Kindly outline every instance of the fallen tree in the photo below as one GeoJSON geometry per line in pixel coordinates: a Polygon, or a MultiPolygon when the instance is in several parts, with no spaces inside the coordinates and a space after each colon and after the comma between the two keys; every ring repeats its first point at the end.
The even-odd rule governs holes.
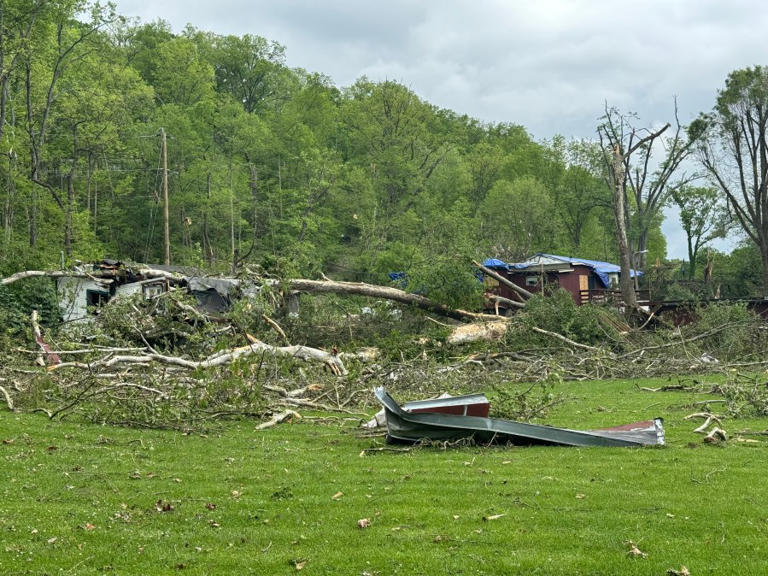
{"type": "MultiPolygon", "coordinates": [[[[434,301],[422,295],[410,293],[393,287],[363,283],[329,280],[293,279],[282,282],[277,280],[256,278],[254,283],[275,287],[281,287],[291,292],[350,294],[389,300],[416,307],[429,312],[462,321],[472,321],[497,319],[497,316],[452,308],[434,301]]],[[[86,272],[85,271],[22,271],[0,280],[0,287],[26,278],[41,277],[60,278],[64,277],[77,278],[108,279],[115,275],[113,270],[86,272]]],[[[147,267],[136,267],[133,272],[141,277],[154,278],[161,278],[178,283],[184,283],[184,275],[147,267]]]]}
{"type": "Polygon", "coordinates": [[[502,284],[508,287],[525,300],[530,299],[533,295],[532,293],[517,285],[491,269],[473,260],[473,264],[484,273],[498,281],[502,284]]]}
{"type": "Polygon", "coordinates": [[[300,292],[350,294],[390,300],[414,306],[423,310],[458,320],[466,321],[489,320],[499,320],[497,316],[489,314],[471,312],[459,309],[454,309],[442,304],[433,301],[421,295],[406,292],[396,288],[378,285],[340,281],[324,280],[293,279],[286,282],[289,289],[300,292]]]}

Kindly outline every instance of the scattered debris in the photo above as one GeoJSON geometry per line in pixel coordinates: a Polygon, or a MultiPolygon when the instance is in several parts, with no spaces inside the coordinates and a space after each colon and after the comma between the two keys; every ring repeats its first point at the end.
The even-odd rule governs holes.
{"type": "Polygon", "coordinates": [[[447,338],[446,342],[450,344],[457,345],[480,341],[497,341],[502,339],[506,333],[508,328],[508,322],[504,321],[495,321],[491,322],[465,324],[457,326],[447,338]]]}
{"type": "Polygon", "coordinates": [[[679,570],[672,569],[668,569],[667,571],[667,575],[672,576],[691,576],[691,574],[687,567],[683,565],[679,570]]]}
{"type": "Polygon", "coordinates": [[[371,524],[371,520],[368,518],[364,518],[359,520],[358,519],[357,524],[358,528],[363,529],[369,527],[371,524]]]}
{"type": "Polygon", "coordinates": [[[31,314],[31,322],[33,329],[34,337],[36,342],[41,349],[41,353],[37,359],[37,363],[42,366],[47,364],[54,365],[62,363],[59,357],[43,339],[38,320],[38,315],[37,310],[33,310],[31,314]]]}
{"type": "Polygon", "coordinates": [[[409,452],[412,450],[409,448],[405,448],[383,447],[376,447],[372,448],[363,449],[358,456],[363,457],[370,453],[391,452],[409,452]]]}
{"type": "MultiPolygon", "coordinates": [[[[473,394],[454,397],[447,393],[443,393],[435,398],[417,401],[407,402],[402,405],[403,410],[414,413],[428,412],[433,413],[445,413],[486,417],[489,413],[489,401],[483,394],[473,394]]],[[[372,429],[386,426],[386,412],[383,407],[371,420],[362,425],[365,429],[372,429]]]]}
{"type": "Polygon", "coordinates": [[[484,521],[491,521],[499,519],[507,515],[504,513],[500,513],[502,514],[497,514],[493,515],[485,516],[481,519],[484,521]]]}
{"type": "Polygon", "coordinates": [[[695,431],[693,432],[707,434],[706,430],[710,425],[713,421],[722,427],[721,417],[717,415],[706,412],[701,412],[688,415],[683,419],[688,420],[695,418],[704,418],[705,422],[700,426],[693,430],[695,431]]]}
{"type": "Polygon", "coordinates": [[[634,542],[631,540],[625,543],[630,547],[627,553],[628,556],[636,558],[646,558],[648,553],[643,552],[638,548],[634,542]]]}
{"type": "Polygon", "coordinates": [[[714,427],[704,439],[704,442],[708,443],[717,444],[727,441],[727,436],[726,432],[718,427],[714,427]]]}
{"type": "Polygon", "coordinates": [[[4,397],[9,410],[14,412],[14,404],[12,399],[10,395],[6,389],[2,386],[0,386],[0,393],[2,393],[4,397]]]}
{"type": "Polygon", "coordinates": [[[756,444],[762,444],[762,442],[758,440],[745,438],[744,438],[740,436],[736,438],[736,442],[737,441],[741,443],[756,444]]]}
{"type": "Polygon", "coordinates": [[[282,423],[286,421],[292,421],[293,418],[300,419],[302,415],[292,410],[287,410],[273,415],[271,419],[260,424],[253,428],[258,431],[273,427],[278,424],[282,423]]]}

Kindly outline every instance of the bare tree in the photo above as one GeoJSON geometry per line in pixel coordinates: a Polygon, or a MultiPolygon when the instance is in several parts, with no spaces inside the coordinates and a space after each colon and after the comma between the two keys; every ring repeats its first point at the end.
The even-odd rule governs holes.
{"type": "Polygon", "coordinates": [[[616,109],[607,105],[598,132],[603,150],[610,151],[605,157],[608,169],[608,180],[614,192],[614,209],[617,222],[617,234],[622,270],[620,279],[623,299],[631,306],[637,301],[629,292],[634,292],[629,272],[632,265],[639,269],[645,269],[649,232],[654,221],[673,192],[693,180],[696,176],[683,174],[673,182],[673,176],[678,173],[684,160],[691,154],[695,140],[679,120],[676,99],[674,110],[675,124],[674,133],[668,137],[663,136],[672,125],[668,123],[656,131],[646,128],[638,128],[635,124],[637,117],[631,114],[622,114],[616,109]],[[630,213],[629,193],[633,194],[630,213]],[[653,157],[661,152],[660,161],[653,157]],[[628,228],[632,231],[632,235],[628,237],[628,228]],[[632,254],[639,256],[635,262],[632,254]]]}
{"type": "Polygon", "coordinates": [[[676,99],[674,105],[674,134],[668,137],[662,135],[670,124],[654,134],[647,128],[636,128],[633,123],[635,119],[633,115],[622,115],[614,108],[606,108],[604,123],[601,127],[604,134],[610,133],[609,143],[624,142],[627,149],[635,147],[638,152],[633,160],[625,154],[624,163],[627,190],[632,194],[634,203],[633,220],[636,236],[631,246],[641,254],[639,268],[645,267],[645,253],[647,246],[648,234],[654,219],[660,212],[674,191],[696,179],[699,175],[683,173],[673,181],[673,176],[679,172],[682,164],[694,150],[695,138],[691,138],[686,126],[680,124],[676,99]],[[662,157],[657,164],[654,153],[661,153],[662,157]],[[645,134],[652,137],[642,138],[642,144],[638,141],[645,134]]]}
{"type": "Polygon", "coordinates": [[[667,124],[655,132],[649,132],[645,129],[640,130],[633,127],[626,116],[622,115],[614,108],[606,107],[604,121],[597,129],[602,148],[606,153],[605,157],[609,182],[613,191],[613,202],[621,269],[619,280],[622,298],[626,306],[634,310],[638,307],[636,294],[630,275],[631,265],[631,254],[627,231],[627,194],[626,189],[633,166],[630,159],[634,152],[641,150],[641,164],[647,172],[653,142],[671,125],[667,124]],[[648,132],[644,137],[639,136],[644,132],[648,132]]]}

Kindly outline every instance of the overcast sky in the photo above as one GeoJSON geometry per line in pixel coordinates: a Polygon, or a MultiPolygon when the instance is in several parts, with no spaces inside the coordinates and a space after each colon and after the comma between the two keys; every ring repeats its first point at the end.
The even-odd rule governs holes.
{"type": "MultiPolygon", "coordinates": [[[[284,45],[289,66],[329,75],[338,86],[348,86],[363,74],[374,80],[390,79],[401,82],[432,104],[490,122],[509,122],[523,125],[537,139],[547,139],[556,134],[591,139],[605,102],[638,113],[644,123],[657,126],[673,119],[673,98],[677,96],[681,122],[687,123],[701,111],[709,110],[729,71],[765,63],[768,25],[768,5],[759,0],[427,0],[165,0],[117,0],[118,13],[148,22],[163,18],[178,32],[188,23],[199,29],[222,34],[256,34],[284,45]]],[[[670,214],[664,225],[670,257],[685,257],[684,237],[675,216],[670,214]]]]}

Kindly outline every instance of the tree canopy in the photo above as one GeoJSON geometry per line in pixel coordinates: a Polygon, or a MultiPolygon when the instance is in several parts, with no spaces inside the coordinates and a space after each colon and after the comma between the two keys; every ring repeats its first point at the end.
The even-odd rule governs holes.
{"type": "MultiPolygon", "coordinates": [[[[163,254],[160,130],[167,134],[171,262],[198,266],[229,272],[249,263],[280,273],[310,276],[325,271],[342,279],[382,281],[390,271],[403,271],[436,290],[457,284],[454,293],[472,293],[469,261],[489,257],[521,259],[541,250],[600,260],[617,260],[610,189],[603,179],[599,147],[595,142],[535,141],[520,123],[486,123],[434,106],[400,83],[362,78],[342,89],[324,75],[287,67],[284,46],[257,35],[224,36],[189,27],[175,34],[166,22],[132,23],[92,0],[4,0],[0,20],[0,208],[3,229],[0,270],[6,273],[104,257],[159,263],[163,254]]],[[[751,97],[750,80],[733,78],[718,102],[720,134],[731,126],[736,109],[751,97]]],[[[659,200],[639,198],[629,205],[641,239],[660,237],[659,200]]],[[[677,132],[672,146],[689,145],[677,132]]],[[[750,208],[745,205],[741,218],[748,223],[750,208]]],[[[669,191],[646,188],[661,197],[669,191]]],[[[646,186],[662,182],[655,175],[646,186]]]]}

